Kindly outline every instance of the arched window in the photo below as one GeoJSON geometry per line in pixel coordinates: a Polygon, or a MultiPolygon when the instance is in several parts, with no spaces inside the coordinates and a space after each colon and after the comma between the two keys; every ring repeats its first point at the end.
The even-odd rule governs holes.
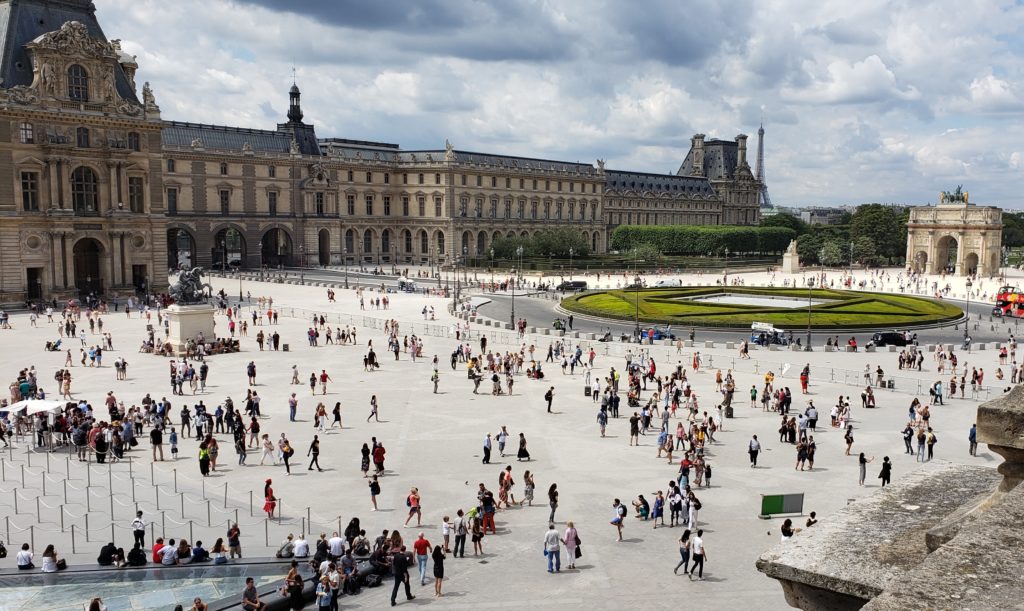
{"type": "Polygon", "coordinates": [[[89,129],[84,127],[80,127],[76,129],[76,146],[80,148],[89,148],[90,144],[90,136],[89,129]]]}
{"type": "Polygon", "coordinates": [[[386,229],[382,232],[381,243],[381,252],[386,253],[391,250],[391,234],[390,230],[386,229]]]}
{"type": "Polygon", "coordinates": [[[355,238],[355,232],[351,229],[347,229],[345,236],[345,254],[350,254],[355,252],[354,244],[355,238]]]}
{"type": "Polygon", "coordinates": [[[363,253],[367,254],[372,252],[373,235],[371,230],[367,229],[363,236],[363,253]]]}
{"type": "Polygon", "coordinates": [[[98,182],[96,174],[90,167],[80,166],[73,171],[71,178],[71,194],[74,211],[80,214],[98,214],[98,182]]]}
{"type": "Polygon", "coordinates": [[[421,230],[419,235],[420,237],[420,252],[423,254],[427,254],[429,249],[428,240],[428,236],[426,231],[421,230]]]}
{"type": "Polygon", "coordinates": [[[87,102],[89,98],[88,91],[88,76],[86,71],[81,65],[73,64],[68,69],[68,97],[72,100],[83,102],[87,102]]]}
{"type": "Polygon", "coordinates": [[[407,229],[404,233],[404,252],[411,253],[413,249],[413,240],[411,231],[407,229]]]}

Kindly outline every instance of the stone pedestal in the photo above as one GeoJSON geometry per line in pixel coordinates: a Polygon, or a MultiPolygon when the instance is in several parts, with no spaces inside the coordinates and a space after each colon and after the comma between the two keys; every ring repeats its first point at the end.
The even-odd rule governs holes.
{"type": "Polygon", "coordinates": [[[783,255],[782,260],[782,271],[785,273],[796,273],[800,271],[800,266],[799,257],[794,248],[786,251],[783,255]]]}
{"type": "Polygon", "coordinates": [[[173,304],[164,311],[168,321],[168,339],[176,355],[185,355],[187,341],[196,339],[201,333],[206,340],[215,339],[214,320],[215,308],[209,304],[183,305],[173,304]]]}

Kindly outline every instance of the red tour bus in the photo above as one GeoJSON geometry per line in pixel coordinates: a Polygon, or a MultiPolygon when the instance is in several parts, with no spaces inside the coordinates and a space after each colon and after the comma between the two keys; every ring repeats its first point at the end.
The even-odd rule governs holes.
{"type": "Polygon", "coordinates": [[[996,303],[993,309],[993,315],[1024,318],[1024,294],[1017,287],[1009,286],[1003,286],[998,291],[996,297],[996,303]]]}

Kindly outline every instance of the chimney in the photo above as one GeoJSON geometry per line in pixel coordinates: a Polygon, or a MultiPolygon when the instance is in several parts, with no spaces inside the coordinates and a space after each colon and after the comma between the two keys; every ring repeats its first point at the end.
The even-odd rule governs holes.
{"type": "Polygon", "coordinates": [[[704,134],[698,133],[693,136],[691,140],[692,158],[692,173],[696,176],[704,176],[704,134]]]}
{"type": "Polygon", "coordinates": [[[743,134],[738,134],[735,138],[738,148],[737,167],[740,168],[747,166],[746,153],[746,149],[747,135],[743,134]]]}

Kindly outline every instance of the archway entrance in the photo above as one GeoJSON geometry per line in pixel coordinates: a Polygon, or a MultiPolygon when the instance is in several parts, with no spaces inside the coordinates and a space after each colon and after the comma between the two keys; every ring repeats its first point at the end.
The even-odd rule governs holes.
{"type": "Polygon", "coordinates": [[[92,238],[83,238],[73,246],[75,285],[82,297],[91,294],[99,295],[103,294],[104,289],[100,271],[100,258],[103,251],[102,245],[96,240],[92,238]]]}
{"type": "Polygon", "coordinates": [[[953,273],[957,271],[956,267],[958,255],[958,241],[952,236],[947,235],[939,239],[936,245],[935,273],[953,273]]]}
{"type": "Polygon", "coordinates": [[[167,230],[167,239],[168,259],[167,265],[169,269],[190,268],[195,265],[196,257],[196,250],[195,241],[191,233],[185,229],[177,228],[172,228],[167,230]]]}
{"type": "Polygon", "coordinates": [[[233,228],[226,228],[221,230],[215,235],[214,244],[211,250],[213,265],[213,269],[235,269],[244,266],[246,258],[246,246],[244,238],[238,230],[233,228]]]}
{"type": "Polygon", "coordinates": [[[965,272],[967,274],[973,274],[977,272],[979,261],[979,256],[975,253],[970,253],[966,255],[964,260],[965,272]]]}
{"type": "Polygon", "coordinates": [[[292,247],[291,238],[287,232],[280,228],[272,228],[265,233],[261,241],[261,246],[262,266],[279,268],[290,264],[292,259],[292,247]]]}
{"type": "Polygon", "coordinates": [[[326,229],[321,229],[318,234],[318,261],[321,266],[326,266],[331,263],[330,246],[330,232],[326,229]]]}

